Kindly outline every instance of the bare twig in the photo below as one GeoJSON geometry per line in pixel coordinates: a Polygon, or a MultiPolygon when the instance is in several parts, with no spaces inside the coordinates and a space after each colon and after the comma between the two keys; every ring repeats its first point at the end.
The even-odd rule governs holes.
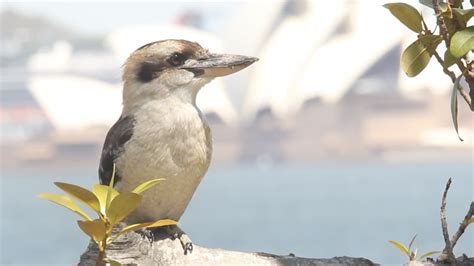
{"type": "Polygon", "coordinates": [[[104,264],[103,259],[104,261],[105,253],[104,251],[99,251],[97,256],[96,263],[95,265],[98,266],[100,266],[104,264]]]}
{"type": "Polygon", "coordinates": [[[445,247],[441,255],[439,256],[438,261],[446,261],[450,263],[454,262],[455,258],[453,254],[453,247],[449,238],[448,228],[446,216],[446,203],[447,193],[450,187],[451,183],[451,178],[449,178],[444,191],[442,198],[440,213],[441,222],[442,230],[445,242],[445,247]]]}
{"type": "Polygon", "coordinates": [[[474,211],[474,202],[471,202],[470,207],[463,221],[460,225],[457,232],[454,234],[451,240],[451,246],[454,248],[458,240],[464,232],[466,228],[468,225],[468,220],[473,217],[474,211]]]}
{"type": "Polygon", "coordinates": [[[434,53],[434,55],[435,57],[442,67],[443,68],[443,72],[450,77],[453,83],[455,82],[456,78],[456,77],[455,73],[451,71],[447,68],[445,66],[444,61],[440,56],[436,50],[434,53]]]}

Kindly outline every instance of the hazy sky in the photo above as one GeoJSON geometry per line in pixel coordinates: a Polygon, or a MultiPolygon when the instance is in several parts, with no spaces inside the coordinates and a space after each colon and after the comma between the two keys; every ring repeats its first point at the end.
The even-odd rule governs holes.
{"type": "Polygon", "coordinates": [[[100,34],[106,33],[118,27],[127,25],[146,24],[156,24],[170,21],[177,16],[178,13],[189,10],[201,11],[205,16],[205,27],[212,31],[220,31],[222,23],[242,1],[156,1],[152,2],[124,1],[102,1],[98,2],[86,1],[0,1],[2,9],[7,8],[14,9],[22,13],[40,15],[48,17],[59,23],[70,26],[85,33],[100,34]]]}

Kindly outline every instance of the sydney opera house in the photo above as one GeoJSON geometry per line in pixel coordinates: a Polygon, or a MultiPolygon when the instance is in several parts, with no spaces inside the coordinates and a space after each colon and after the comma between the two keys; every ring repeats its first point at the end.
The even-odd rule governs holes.
{"type": "Polygon", "coordinates": [[[211,51],[247,54],[261,58],[257,64],[237,75],[213,81],[199,93],[198,104],[209,120],[214,134],[214,163],[256,162],[262,164],[281,162],[310,162],[332,160],[425,160],[469,158],[472,154],[473,129],[472,114],[461,100],[459,108],[460,133],[465,142],[459,141],[453,128],[449,108],[449,96],[452,85],[434,60],[421,75],[415,78],[407,78],[399,66],[400,53],[416,37],[375,1],[248,1],[239,6],[239,19],[229,18],[225,32],[211,32],[201,25],[206,18],[197,11],[184,10],[175,20],[166,23],[121,27],[90,43],[60,34],[26,16],[4,9],[2,19],[17,22],[15,31],[2,26],[1,104],[0,109],[2,160],[5,164],[84,161],[96,162],[107,130],[121,114],[121,92],[120,67],[130,52],[145,43],[161,39],[172,38],[195,40],[211,51]],[[41,38],[51,36],[47,41],[31,47],[30,38],[41,38]],[[442,151],[444,158],[436,158],[432,150],[442,151]]]}

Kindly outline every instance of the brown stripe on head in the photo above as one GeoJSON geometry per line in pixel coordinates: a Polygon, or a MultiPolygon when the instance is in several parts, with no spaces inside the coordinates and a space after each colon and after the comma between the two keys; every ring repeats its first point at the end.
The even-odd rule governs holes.
{"type": "Polygon", "coordinates": [[[201,47],[198,43],[185,40],[177,40],[172,39],[148,43],[140,47],[132,53],[126,61],[123,76],[123,80],[126,81],[134,79],[143,82],[148,82],[159,77],[163,71],[166,71],[170,69],[176,69],[179,65],[180,61],[192,58],[195,59],[207,58],[209,54],[207,50],[201,47]]]}

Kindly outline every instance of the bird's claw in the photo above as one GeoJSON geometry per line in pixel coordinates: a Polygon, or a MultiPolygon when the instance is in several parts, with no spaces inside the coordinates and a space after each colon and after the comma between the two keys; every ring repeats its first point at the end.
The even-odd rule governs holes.
{"type": "Polygon", "coordinates": [[[154,239],[154,236],[152,231],[147,229],[143,229],[145,230],[140,231],[147,240],[151,243],[153,243],[154,239]]]}
{"type": "Polygon", "coordinates": [[[167,226],[167,231],[171,239],[174,240],[179,239],[180,242],[184,251],[184,255],[187,255],[188,253],[192,253],[193,249],[193,244],[190,238],[177,226],[169,226],[168,228],[167,226]]]}
{"type": "Polygon", "coordinates": [[[192,253],[193,249],[193,244],[192,242],[188,242],[183,245],[184,253],[186,256],[188,252],[191,253],[192,253]]]}
{"type": "Polygon", "coordinates": [[[188,253],[192,253],[193,249],[193,244],[191,240],[185,233],[181,231],[177,238],[178,238],[182,246],[184,251],[184,255],[187,255],[188,253]]]}
{"type": "Polygon", "coordinates": [[[175,233],[170,235],[171,240],[175,240],[180,237],[179,236],[179,235],[176,231],[175,233]]]}

